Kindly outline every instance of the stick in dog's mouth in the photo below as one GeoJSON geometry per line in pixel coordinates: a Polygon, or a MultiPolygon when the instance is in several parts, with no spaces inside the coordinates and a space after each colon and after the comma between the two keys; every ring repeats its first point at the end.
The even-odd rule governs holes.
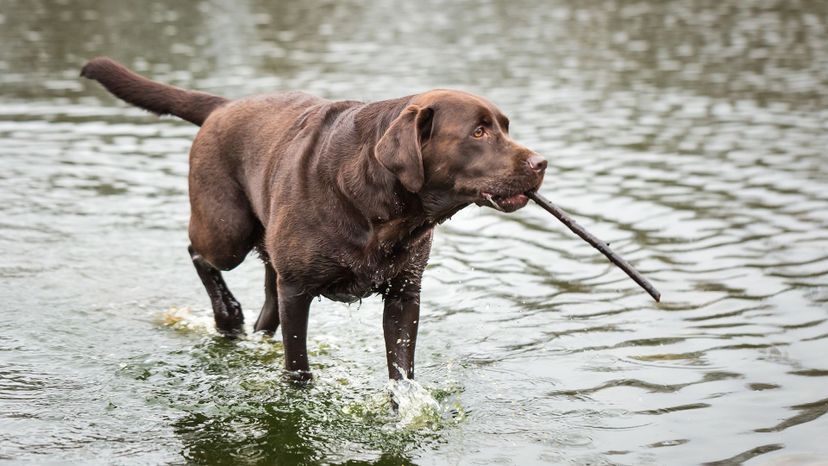
{"type": "MultiPolygon", "coordinates": [[[[524,194],[557,218],[566,226],[584,240],[603,254],[614,264],[620,268],[658,302],[660,302],[660,292],[656,290],[652,284],[627,262],[608,247],[608,243],[602,241],[587,231],[582,227],[564,211],[555,205],[536,191],[529,191],[524,194]]],[[[490,202],[497,207],[500,207],[490,198],[490,202]]]]}

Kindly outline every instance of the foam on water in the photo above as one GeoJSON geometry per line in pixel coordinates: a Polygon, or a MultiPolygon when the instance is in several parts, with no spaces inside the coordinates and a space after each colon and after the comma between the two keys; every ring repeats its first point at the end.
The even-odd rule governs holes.
{"type": "Polygon", "coordinates": [[[211,313],[201,312],[194,313],[192,309],[188,307],[177,307],[173,306],[159,313],[156,319],[163,325],[177,330],[208,334],[218,334],[215,328],[215,323],[211,313]]]}

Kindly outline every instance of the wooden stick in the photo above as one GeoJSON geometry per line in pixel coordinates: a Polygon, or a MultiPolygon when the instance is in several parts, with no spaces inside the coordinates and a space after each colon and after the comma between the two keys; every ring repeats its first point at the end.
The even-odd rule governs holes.
{"type": "Polygon", "coordinates": [[[602,241],[587,231],[566,213],[536,191],[530,191],[525,193],[528,197],[557,218],[572,231],[607,257],[609,260],[620,268],[658,302],[660,302],[660,292],[655,289],[653,285],[627,262],[609,248],[608,244],[602,241]]]}

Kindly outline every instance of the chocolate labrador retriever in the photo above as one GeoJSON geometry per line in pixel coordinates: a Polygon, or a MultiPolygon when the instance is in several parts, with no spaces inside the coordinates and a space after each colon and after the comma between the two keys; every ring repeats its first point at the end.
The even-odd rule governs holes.
{"type": "Polygon", "coordinates": [[[376,102],[330,101],[299,92],[276,93],[231,100],[205,93],[180,89],[144,78],[108,58],[94,58],[83,67],[81,76],[100,82],[109,92],[129,103],[159,115],[174,115],[201,127],[190,151],[189,191],[191,206],[189,253],[210,298],[218,330],[228,336],[242,331],[242,308],[226,286],[220,271],[234,269],[255,248],[265,263],[265,301],[254,330],[273,333],[281,323],[287,372],[299,381],[311,378],[305,341],[311,300],[320,294],[334,300],[350,302],[377,292],[384,298],[383,327],[390,379],[413,378],[421,277],[428,260],[434,227],[472,203],[509,213],[527,204],[526,192],[540,187],[547,164],[542,157],[509,138],[509,121],[493,103],[472,94],[451,90],[436,90],[396,99],[376,102]]]}

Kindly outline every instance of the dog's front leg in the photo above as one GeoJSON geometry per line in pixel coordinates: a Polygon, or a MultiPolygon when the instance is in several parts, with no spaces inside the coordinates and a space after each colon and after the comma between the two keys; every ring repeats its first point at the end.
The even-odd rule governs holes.
{"type": "Polygon", "coordinates": [[[383,326],[389,378],[393,380],[412,379],[414,375],[414,359],[420,308],[419,298],[420,298],[419,286],[414,289],[407,289],[397,292],[393,292],[394,287],[392,283],[391,291],[385,295],[384,300],[383,326]]]}
{"type": "Polygon", "coordinates": [[[309,309],[313,296],[307,294],[298,286],[285,282],[280,275],[277,280],[278,312],[282,330],[282,336],[285,356],[285,367],[292,379],[299,381],[304,381],[312,378],[309,368],[307,352],[307,328],[309,313],[309,309]]]}

